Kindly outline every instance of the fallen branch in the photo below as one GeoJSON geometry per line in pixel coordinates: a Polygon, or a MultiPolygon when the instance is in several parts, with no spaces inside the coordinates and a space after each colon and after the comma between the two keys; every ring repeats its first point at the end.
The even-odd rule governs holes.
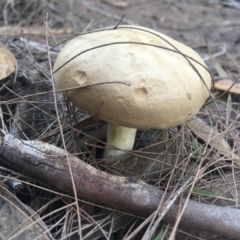
{"type": "MultiPolygon", "coordinates": [[[[156,187],[145,183],[144,181],[111,175],[96,169],[73,156],[69,156],[70,160],[78,197],[82,199],[125,211],[139,216],[146,217],[155,211],[158,207],[160,200],[163,196],[163,192],[156,187]]],[[[14,170],[45,183],[58,188],[58,189],[73,195],[73,193],[71,181],[64,151],[57,147],[38,141],[26,141],[20,140],[1,130],[0,133],[0,164],[5,167],[14,170]]],[[[239,239],[240,233],[240,210],[200,203],[189,200],[185,211],[180,222],[180,226],[188,229],[209,232],[227,237],[239,239]]],[[[166,214],[164,220],[171,223],[175,222],[181,205],[175,202],[166,214]]]]}

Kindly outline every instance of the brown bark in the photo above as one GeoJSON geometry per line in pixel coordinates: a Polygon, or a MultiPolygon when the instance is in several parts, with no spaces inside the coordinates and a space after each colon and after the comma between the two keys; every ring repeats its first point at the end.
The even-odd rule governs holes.
{"type": "MultiPolygon", "coordinates": [[[[156,187],[139,180],[137,181],[124,177],[114,176],[98,170],[94,168],[73,156],[69,156],[77,192],[79,198],[121,210],[144,217],[148,216],[156,210],[164,193],[156,187]]],[[[38,141],[25,141],[16,139],[11,135],[2,132],[0,138],[0,164],[5,167],[22,173],[28,176],[55,187],[70,194],[73,194],[72,185],[70,176],[64,151],[54,146],[38,141]]],[[[180,226],[193,230],[197,230],[209,232],[228,237],[239,239],[240,233],[240,210],[194,202],[189,199],[187,206],[180,223],[180,226]]],[[[176,219],[180,205],[176,202],[170,209],[165,216],[164,220],[174,224],[176,219]]]]}

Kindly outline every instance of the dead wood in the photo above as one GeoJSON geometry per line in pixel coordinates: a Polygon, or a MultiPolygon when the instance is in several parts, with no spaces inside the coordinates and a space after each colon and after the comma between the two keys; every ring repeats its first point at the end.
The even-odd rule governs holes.
{"type": "MultiPolygon", "coordinates": [[[[139,180],[111,175],[96,169],[73,156],[69,156],[78,197],[85,200],[121,210],[144,217],[148,216],[156,210],[163,195],[163,191],[156,187],[139,180]]],[[[73,194],[73,190],[65,153],[62,149],[39,141],[30,141],[20,140],[1,130],[0,141],[0,164],[5,167],[9,168],[57,188],[62,191],[73,194]]],[[[240,210],[200,203],[189,200],[186,209],[180,222],[180,226],[188,229],[208,232],[227,237],[239,239],[240,233],[240,210]]],[[[182,204],[175,202],[165,216],[164,220],[174,224],[182,204]]]]}

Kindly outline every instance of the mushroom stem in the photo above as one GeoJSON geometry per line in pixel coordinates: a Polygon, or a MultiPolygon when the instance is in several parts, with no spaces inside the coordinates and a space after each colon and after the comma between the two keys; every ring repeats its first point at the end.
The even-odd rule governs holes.
{"type": "Polygon", "coordinates": [[[112,149],[110,148],[113,147],[118,149],[127,150],[132,150],[134,145],[136,133],[137,129],[120,126],[113,124],[109,123],[108,125],[107,138],[107,147],[104,152],[104,157],[106,158],[111,156],[112,157],[116,157],[121,155],[125,153],[124,151],[112,149]]]}

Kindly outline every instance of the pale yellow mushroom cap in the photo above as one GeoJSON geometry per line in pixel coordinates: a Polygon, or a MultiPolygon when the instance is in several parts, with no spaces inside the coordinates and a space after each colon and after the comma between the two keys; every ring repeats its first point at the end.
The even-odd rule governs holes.
{"type": "Polygon", "coordinates": [[[11,52],[7,49],[1,45],[0,46],[0,80],[4,79],[14,72],[16,69],[17,65],[17,61],[11,52]]]}
{"type": "Polygon", "coordinates": [[[129,85],[116,83],[102,84],[81,89],[69,90],[66,95],[70,101],[80,109],[84,110],[101,119],[114,124],[132,128],[158,128],[162,129],[178,125],[190,119],[197,113],[209,96],[209,91],[211,87],[211,77],[208,71],[204,68],[205,64],[199,55],[195,51],[181,43],[174,40],[156,31],[141,27],[135,26],[119,26],[117,29],[109,28],[102,31],[85,34],[75,38],[67,43],[60,52],[54,66],[54,78],[59,89],[63,90],[65,89],[99,83],[113,82],[118,81],[130,84],[129,85]],[[182,53],[192,58],[190,61],[201,76],[202,80],[190,64],[181,54],[168,50],[159,47],[174,49],[168,42],[175,46],[182,53]],[[160,38],[164,38],[167,42],[160,38]],[[144,45],[139,43],[149,44],[144,45]],[[197,62],[193,61],[194,58],[197,62]],[[152,44],[156,46],[150,46],[152,44]]]}

